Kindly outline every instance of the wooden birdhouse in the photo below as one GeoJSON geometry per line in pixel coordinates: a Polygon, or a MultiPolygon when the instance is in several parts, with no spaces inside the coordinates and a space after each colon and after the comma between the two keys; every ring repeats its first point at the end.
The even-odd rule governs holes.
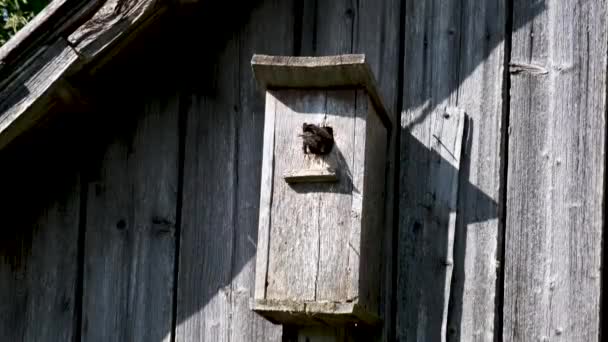
{"type": "Polygon", "coordinates": [[[266,92],[264,141],[255,290],[252,309],[276,323],[289,324],[305,324],[323,322],[327,324],[361,323],[376,324],[379,320],[378,306],[380,297],[381,245],[384,227],[384,205],[387,144],[391,123],[376,88],[374,78],[363,54],[319,57],[297,57],[254,55],[252,65],[256,79],[266,92]]]}

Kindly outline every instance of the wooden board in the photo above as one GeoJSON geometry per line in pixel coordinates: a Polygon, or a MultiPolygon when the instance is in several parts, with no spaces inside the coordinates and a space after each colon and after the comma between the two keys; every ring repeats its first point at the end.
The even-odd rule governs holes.
{"type": "Polygon", "coordinates": [[[159,1],[155,0],[136,0],[132,1],[114,0],[106,0],[93,16],[71,33],[67,39],[70,43],[83,59],[90,60],[101,54],[102,52],[107,51],[109,46],[116,43],[130,34],[133,30],[142,25],[149,19],[159,15],[166,10],[166,6],[159,1]]]}
{"type": "MultiPolygon", "coordinates": [[[[513,34],[510,75],[511,89],[510,133],[508,141],[507,216],[505,261],[504,340],[540,340],[599,341],[600,323],[601,270],[605,187],[606,88],[607,6],[605,2],[568,1],[552,3],[533,21],[528,22],[513,34]]],[[[514,1],[514,20],[529,16],[532,9],[528,1],[514,1]]]]}
{"type": "Polygon", "coordinates": [[[456,226],[457,201],[459,186],[459,173],[462,159],[461,152],[466,117],[462,111],[445,108],[428,114],[425,130],[412,130],[402,155],[402,166],[401,173],[402,199],[400,203],[400,224],[403,228],[400,232],[400,255],[398,286],[398,298],[397,335],[401,340],[407,336],[421,341],[432,340],[445,340],[449,297],[453,264],[453,239],[456,226]]]}
{"type": "MultiPolygon", "coordinates": [[[[353,163],[355,96],[355,90],[333,91],[307,91],[287,90],[276,92],[274,171],[273,188],[262,191],[272,191],[271,224],[266,298],[274,300],[303,301],[350,301],[349,292],[358,295],[359,285],[356,281],[354,290],[349,288],[352,278],[358,279],[358,266],[348,272],[347,268],[350,248],[360,249],[358,245],[348,244],[351,228],[350,215],[338,215],[350,212],[354,168],[353,163]],[[332,127],[335,133],[335,144],[331,154],[322,160],[337,172],[338,183],[313,183],[289,184],[283,181],[283,174],[291,170],[310,169],[322,161],[303,155],[299,133],[303,122],[324,123],[332,127]],[[292,241],[299,241],[294,247],[292,241]]],[[[360,217],[352,217],[356,222],[351,225],[358,236],[361,228],[360,217]]],[[[362,192],[362,176],[358,191],[362,192]]]]}
{"type": "Polygon", "coordinates": [[[80,207],[81,197],[79,162],[80,156],[74,143],[76,139],[65,132],[59,135],[39,135],[36,143],[28,143],[0,152],[0,186],[2,194],[0,200],[0,310],[0,341],[71,341],[78,338],[78,318],[80,311],[78,290],[79,276],[80,207]]]}
{"type": "MultiPolygon", "coordinates": [[[[506,0],[468,1],[462,3],[460,20],[460,44],[457,63],[458,71],[457,106],[465,112],[468,118],[467,141],[461,164],[457,222],[453,245],[453,270],[449,300],[447,339],[457,341],[495,341],[499,337],[502,323],[502,243],[504,236],[504,193],[505,189],[504,166],[506,162],[503,143],[507,130],[503,120],[505,105],[503,98],[506,85],[504,79],[505,41],[511,33],[505,33],[505,22],[508,9],[506,0]]],[[[436,20],[442,20],[444,13],[436,20]]]]}
{"type": "Polygon", "coordinates": [[[104,56],[106,62],[112,59],[120,48],[125,46],[136,31],[140,30],[162,15],[167,9],[166,5],[160,6],[156,0],[125,1],[117,0],[106,0],[100,8],[102,0],[90,1],[81,5],[68,4],[63,0],[58,0],[51,4],[27,25],[0,50],[0,145],[1,149],[33,127],[44,118],[52,104],[67,90],[61,86],[65,78],[79,72],[89,62],[95,60],[98,68],[102,62],[94,57],[104,56]],[[123,44],[116,48],[118,43],[123,44]]]}
{"type": "Polygon", "coordinates": [[[277,0],[270,0],[261,3],[250,12],[247,23],[239,34],[239,85],[240,97],[236,115],[238,142],[236,158],[238,162],[237,175],[239,181],[236,187],[236,215],[234,248],[232,274],[232,320],[230,341],[260,341],[277,342],[281,340],[282,327],[271,323],[251,310],[250,304],[254,294],[256,272],[256,259],[258,235],[258,219],[259,215],[263,141],[265,96],[257,86],[250,63],[253,53],[276,54],[293,54],[293,1],[277,0]],[[277,30],[277,27],[290,28],[277,30]]]}
{"type": "Polygon", "coordinates": [[[35,57],[24,63],[17,77],[0,90],[0,149],[7,145],[18,136],[34,126],[49,109],[49,100],[44,98],[58,83],[60,79],[69,67],[77,61],[79,57],[75,51],[68,45],[66,41],[61,38],[49,46],[39,48],[35,57]]]}
{"type": "MultiPolygon", "coordinates": [[[[299,49],[304,56],[318,56],[348,53],[361,53],[366,55],[366,59],[377,81],[377,87],[384,101],[387,112],[392,122],[397,122],[396,112],[398,93],[398,66],[400,62],[398,57],[401,2],[397,0],[376,1],[370,0],[357,1],[342,0],[338,1],[304,1],[302,12],[303,16],[299,49]]],[[[382,249],[384,256],[381,273],[385,275],[381,286],[382,290],[380,307],[384,314],[383,327],[375,338],[379,340],[392,340],[393,312],[393,242],[393,192],[387,189],[394,189],[394,160],[396,135],[393,130],[388,150],[387,187],[385,227],[384,243],[382,249]]]]}
{"type": "Polygon", "coordinates": [[[376,80],[367,62],[364,54],[345,54],[315,57],[311,56],[300,57],[296,56],[278,56],[255,54],[251,62],[256,78],[262,89],[297,88],[309,89],[314,88],[331,88],[362,87],[366,90],[378,109],[378,113],[387,127],[392,126],[392,118],[387,115],[382,97],[377,91],[376,80]]]}
{"type": "Polygon", "coordinates": [[[195,45],[188,52],[199,57],[190,59],[197,76],[192,90],[185,90],[182,96],[193,102],[187,109],[184,172],[183,217],[178,284],[176,341],[200,340],[207,341],[280,341],[281,330],[250,310],[254,284],[262,145],[264,94],[256,85],[250,64],[253,53],[292,54],[293,5],[291,1],[272,0],[261,3],[255,9],[245,6],[236,14],[231,5],[242,7],[242,3],[209,4],[208,21],[195,19],[190,30],[185,31],[195,39],[222,26],[222,34],[207,42],[213,52],[199,56],[192,51],[201,49],[195,45]]]}
{"type": "Polygon", "coordinates": [[[498,287],[501,233],[498,215],[501,164],[502,100],[506,1],[423,1],[407,2],[405,11],[403,111],[401,115],[401,141],[399,266],[397,324],[397,337],[404,340],[472,340],[495,341],[498,287]],[[462,157],[447,174],[429,173],[436,161],[443,162],[453,159],[436,151],[435,126],[444,119],[446,105],[456,107],[456,112],[465,112],[469,120],[462,157]],[[451,214],[432,213],[433,204],[438,199],[434,189],[454,175],[459,183],[458,214],[455,223],[451,214]],[[428,283],[427,276],[434,277],[439,275],[442,280],[428,283]],[[430,284],[422,289],[419,284],[430,284]]]}
{"type": "Polygon", "coordinates": [[[122,125],[112,128],[106,122],[102,122],[104,135],[99,140],[104,143],[110,136],[113,140],[97,149],[100,153],[92,155],[88,188],[83,303],[83,339],[96,341],[131,340],[170,341],[173,300],[176,208],[178,177],[178,102],[168,94],[143,99],[133,96],[119,108],[111,108],[120,112],[122,125]]]}

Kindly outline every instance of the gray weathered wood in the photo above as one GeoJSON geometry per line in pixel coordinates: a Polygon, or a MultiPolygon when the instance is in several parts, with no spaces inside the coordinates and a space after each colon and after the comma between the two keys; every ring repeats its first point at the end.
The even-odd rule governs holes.
{"type": "Polygon", "coordinates": [[[288,183],[306,183],[329,182],[336,182],[338,178],[334,169],[326,167],[324,168],[307,169],[287,171],[283,176],[283,179],[288,183]]]}
{"type": "Polygon", "coordinates": [[[264,193],[272,192],[270,205],[262,209],[261,216],[271,221],[261,220],[260,246],[268,246],[268,255],[262,254],[259,260],[267,260],[267,275],[258,279],[267,287],[258,292],[264,296],[256,297],[255,310],[285,324],[302,322],[318,319],[327,322],[347,321],[360,315],[359,319],[371,323],[377,321],[378,310],[380,257],[383,232],[384,202],[384,188],[386,148],[386,128],[375,110],[370,98],[364,90],[316,90],[285,89],[272,91],[267,109],[275,112],[268,115],[274,120],[274,127],[267,126],[269,138],[273,128],[272,142],[275,153],[268,153],[266,172],[273,174],[273,182],[260,190],[264,193]],[[302,122],[310,122],[333,127],[335,144],[331,152],[325,156],[306,155],[302,150],[301,130],[302,122]],[[318,182],[288,183],[283,180],[284,174],[297,170],[310,170],[328,166],[337,173],[337,183],[318,182]]]}
{"type": "Polygon", "coordinates": [[[44,117],[49,108],[56,100],[59,82],[61,78],[79,70],[94,58],[107,52],[118,43],[124,44],[130,34],[164,13],[167,5],[159,6],[155,0],[142,0],[135,2],[126,2],[119,0],[108,0],[89,20],[71,32],[72,26],[87,18],[96,7],[96,1],[67,10],[62,2],[52,5],[36,19],[6,47],[0,50],[0,70],[9,69],[0,82],[0,149],[31,128],[44,117]],[[58,33],[48,34],[40,31],[50,27],[58,33]],[[43,38],[34,39],[33,35],[39,33],[43,38]]]}
{"type": "Polygon", "coordinates": [[[7,56],[14,50],[18,49],[25,44],[27,38],[31,36],[35,33],[40,33],[39,28],[52,19],[55,13],[59,12],[65,5],[68,0],[56,0],[50,2],[47,6],[23,27],[12,37],[5,44],[0,47],[0,61],[5,62],[7,56]]]}
{"type": "MultiPolygon", "coordinates": [[[[446,341],[447,312],[453,263],[452,253],[458,194],[458,185],[465,117],[462,111],[449,108],[437,108],[425,119],[424,124],[404,131],[401,136],[408,134],[404,152],[401,156],[402,164],[400,184],[403,190],[400,205],[400,244],[400,257],[398,285],[399,310],[397,320],[398,328],[397,332],[400,339],[423,341],[431,340],[446,341]]],[[[418,113],[409,112],[402,122],[407,127],[408,119],[413,121],[418,113]]]]}
{"type": "Polygon", "coordinates": [[[250,64],[252,56],[255,52],[289,54],[293,48],[293,26],[292,1],[264,1],[245,17],[243,21],[230,23],[229,28],[237,31],[226,37],[227,41],[214,42],[221,50],[214,52],[213,60],[216,66],[209,65],[204,68],[219,70],[197,82],[213,90],[212,94],[196,91],[193,98],[194,104],[188,115],[184,185],[184,204],[182,212],[184,219],[181,242],[178,299],[177,340],[234,341],[280,341],[281,327],[273,325],[250,309],[250,300],[253,294],[254,284],[260,176],[262,148],[262,126],[264,122],[264,98],[255,81],[250,64]],[[200,263],[193,263],[188,260],[205,260],[200,263]]]}
{"type": "Polygon", "coordinates": [[[401,137],[400,222],[399,250],[400,262],[398,286],[397,336],[405,340],[474,340],[493,341],[495,337],[495,323],[497,277],[500,253],[498,249],[502,237],[499,228],[497,204],[499,200],[501,156],[500,152],[502,104],[501,98],[506,4],[501,0],[477,2],[439,1],[407,2],[406,12],[403,104],[401,137]],[[452,216],[431,217],[438,215],[425,208],[433,199],[434,189],[445,176],[428,174],[429,164],[439,157],[432,146],[435,142],[430,133],[446,105],[455,106],[465,111],[470,119],[468,142],[469,150],[465,151],[461,164],[448,174],[459,173],[458,215],[455,232],[446,230],[444,219],[452,216]],[[421,291],[419,284],[428,283],[425,277],[442,272],[441,280],[421,291]],[[443,222],[434,225],[431,218],[443,222]],[[454,259],[451,256],[450,248],[454,248],[454,259]],[[449,323],[447,337],[445,327],[449,323]]]}
{"type": "Polygon", "coordinates": [[[132,1],[116,0],[106,0],[104,4],[90,19],[69,35],[68,40],[70,44],[79,54],[83,59],[90,60],[105,51],[110,45],[115,43],[129,34],[138,26],[142,25],[149,19],[158,16],[167,9],[167,5],[159,0],[136,0],[132,1]]]}
{"type": "MultiPolygon", "coordinates": [[[[64,196],[58,193],[56,199],[36,209],[34,201],[23,201],[13,209],[13,213],[3,212],[3,222],[12,224],[3,227],[3,240],[0,244],[0,327],[0,339],[4,341],[51,341],[64,340],[69,341],[74,338],[76,301],[78,231],[79,195],[78,179],[73,183],[64,196]],[[17,213],[25,213],[30,211],[39,217],[10,217],[17,213]],[[33,218],[33,224],[29,224],[33,218]]],[[[15,179],[14,181],[27,182],[27,179],[15,179]]],[[[31,192],[30,196],[35,197],[37,193],[31,192]]]]}
{"type": "MultiPolygon", "coordinates": [[[[506,248],[505,255],[504,340],[538,340],[599,341],[600,323],[601,272],[603,230],[605,178],[606,96],[607,6],[605,2],[568,1],[552,3],[533,21],[528,22],[513,34],[511,89],[511,108],[509,122],[506,248]]],[[[529,16],[531,8],[528,1],[514,1],[514,21],[529,16]]]]}
{"type": "Polygon", "coordinates": [[[235,215],[237,176],[237,137],[234,107],[238,102],[238,65],[236,60],[238,41],[230,40],[224,44],[224,51],[218,51],[217,68],[220,72],[201,82],[212,86],[216,93],[212,97],[198,92],[192,93],[187,116],[187,125],[185,141],[184,180],[179,264],[176,341],[229,341],[231,322],[231,284],[235,234],[235,215]]]}
{"type": "Polygon", "coordinates": [[[60,38],[54,44],[40,48],[37,53],[23,65],[16,78],[2,89],[0,89],[0,150],[18,136],[32,127],[46,112],[51,105],[48,99],[43,98],[59,80],[70,66],[78,60],[78,54],[68,45],[66,41],[60,38]]]}
{"type": "MultiPolygon", "coordinates": [[[[507,2],[503,0],[487,1],[468,1],[462,3],[460,18],[460,37],[459,58],[453,61],[457,63],[459,76],[457,92],[457,105],[466,112],[468,119],[467,149],[461,162],[457,220],[454,241],[453,271],[448,316],[448,341],[496,341],[500,333],[501,308],[499,303],[501,295],[502,279],[500,278],[503,231],[500,208],[501,194],[504,190],[502,166],[505,162],[501,144],[506,132],[503,122],[504,61],[505,35],[511,35],[504,32],[507,12],[507,2]]],[[[443,20],[444,13],[436,20],[443,20]]]]}
{"type": "MultiPolygon", "coordinates": [[[[120,110],[127,141],[117,137],[95,158],[102,159],[98,170],[92,169],[93,175],[100,175],[90,181],[88,190],[83,303],[83,339],[94,341],[144,340],[149,341],[170,341],[171,329],[174,274],[176,206],[178,174],[178,103],[175,97],[163,98],[132,99],[136,104],[123,103],[120,110]]],[[[111,130],[105,134],[117,134],[111,130]]]]}
{"type": "Polygon", "coordinates": [[[59,135],[39,135],[34,143],[30,140],[26,143],[0,152],[0,186],[1,190],[0,205],[0,341],[72,341],[77,331],[77,316],[79,312],[77,292],[78,282],[78,268],[80,205],[80,174],[77,161],[80,156],[76,151],[73,138],[67,134],[59,135]]]}
{"type": "Polygon", "coordinates": [[[86,19],[102,0],[84,1],[76,3],[68,0],[53,0],[39,13],[13,36],[10,40],[0,47],[0,71],[4,71],[3,67],[9,68],[23,61],[32,48],[39,48],[48,43],[65,36],[66,31],[72,30],[74,24],[86,19]]]}
{"type": "MultiPolygon", "coordinates": [[[[379,92],[383,97],[388,115],[395,124],[390,132],[388,138],[385,197],[384,202],[385,210],[383,236],[378,238],[383,240],[381,251],[383,261],[378,275],[382,277],[380,303],[383,315],[383,330],[372,340],[389,341],[394,341],[394,312],[393,307],[395,306],[393,269],[398,261],[393,246],[396,246],[396,225],[393,221],[394,211],[394,197],[398,188],[395,183],[396,147],[400,117],[397,106],[397,100],[400,95],[399,84],[399,72],[398,68],[401,63],[399,56],[400,36],[400,24],[403,1],[395,0],[362,0],[355,2],[357,7],[353,8],[355,21],[353,27],[352,48],[354,53],[365,53],[371,69],[376,77],[379,92]]],[[[363,337],[357,330],[352,333],[364,340],[371,341],[371,337],[363,337]]]]}
{"type": "MultiPolygon", "coordinates": [[[[11,226],[3,226],[3,240],[0,244],[0,319],[0,338],[4,341],[44,341],[73,340],[75,328],[75,291],[77,279],[77,259],[79,187],[77,179],[64,197],[57,197],[55,202],[51,202],[40,208],[39,217],[33,217],[36,223],[29,225],[31,218],[23,216],[10,218],[11,213],[3,213],[3,222],[12,222],[11,226]]],[[[27,212],[33,208],[25,208],[36,204],[31,201],[23,201],[13,212],[27,212]]],[[[37,195],[31,192],[32,197],[37,195]]],[[[25,179],[16,181],[29,181],[25,179]]]]}
{"type": "MultiPolygon", "coordinates": [[[[277,98],[275,117],[275,142],[274,147],[272,196],[269,249],[268,272],[265,298],[297,302],[315,301],[319,268],[320,239],[321,229],[319,222],[321,213],[319,191],[330,188],[330,184],[300,184],[300,196],[292,196],[293,188],[282,180],[282,174],[291,170],[308,169],[321,162],[314,158],[304,157],[301,146],[301,138],[297,137],[301,130],[302,122],[322,123],[326,112],[326,99],[324,91],[311,92],[294,90],[276,92],[277,98]],[[290,241],[299,241],[295,247],[290,241]],[[289,258],[284,257],[287,253],[291,254],[289,258]]],[[[269,189],[261,189],[262,193],[269,189]]]]}
{"type": "MultiPolygon", "coordinates": [[[[385,101],[386,108],[392,122],[398,122],[394,117],[398,95],[398,72],[399,26],[401,7],[401,0],[364,0],[355,2],[348,0],[331,1],[304,2],[301,50],[303,55],[326,55],[364,53],[367,61],[376,78],[379,92],[385,101]]],[[[396,135],[393,131],[388,152],[389,156],[387,173],[385,206],[386,210],[383,251],[384,257],[381,273],[384,274],[381,299],[384,313],[382,335],[376,338],[383,340],[391,339],[393,322],[392,315],[393,258],[393,217],[394,161],[396,135]]]]}
{"type": "MultiPolygon", "coordinates": [[[[331,191],[319,197],[319,219],[318,223],[319,237],[315,301],[355,300],[359,290],[359,286],[355,289],[351,289],[349,280],[358,279],[359,269],[349,269],[349,259],[359,260],[358,256],[352,250],[358,251],[360,246],[350,239],[353,227],[360,231],[362,218],[345,215],[352,207],[353,197],[352,193],[355,183],[356,162],[364,163],[364,158],[359,161],[355,159],[356,149],[364,150],[364,144],[360,146],[356,144],[357,139],[355,129],[355,111],[359,109],[356,96],[357,92],[352,90],[344,91],[328,91],[326,95],[324,124],[333,128],[335,133],[333,152],[327,157],[327,164],[337,171],[338,182],[330,186],[331,191]]],[[[367,106],[361,106],[365,110],[364,115],[367,120],[367,106]]],[[[362,101],[367,102],[365,96],[362,101]]]]}
{"type": "Polygon", "coordinates": [[[266,251],[256,254],[256,270],[254,298],[266,298],[270,233],[272,200],[274,173],[273,161],[274,157],[276,114],[276,107],[278,103],[277,96],[274,91],[267,91],[265,98],[265,112],[263,146],[261,176],[261,189],[268,189],[271,191],[260,191],[260,199],[257,250],[266,251]]]}
{"type": "Polygon", "coordinates": [[[251,13],[247,23],[239,34],[239,85],[240,91],[237,124],[238,144],[236,157],[238,161],[237,173],[239,181],[236,188],[236,209],[235,236],[232,273],[232,320],[230,341],[242,341],[277,342],[281,340],[282,327],[271,323],[251,310],[250,302],[254,295],[256,271],[256,246],[258,239],[258,219],[260,204],[260,191],[265,114],[263,93],[257,87],[250,63],[253,53],[282,54],[293,54],[293,33],[294,17],[292,12],[294,5],[292,0],[270,0],[261,2],[251,13]]]}
{"type": "MultiPolygon", "coordinates": [[[[362,182],[359,186],[363,195],[364,203],[359,203],[357,191],[353,192],[353,213],[355,207],[361,206],[361,220],[365,223],[361,232],[359,255],[355,258],[355,251],[351,246],[349,259],[355,259],[359,259],[359,300],[366,310],[377,312],[382,302],[392,300],[388,298],[382,298],[382,292],[378,287],[382,284],[383,270],[381,266],[385,263],[383,249],[383,242],[386,232],[384,228],[385,220],[385,210],[386,190],[385,185],[388,137],[386,128],[382,124],[379,117],[374,114],[375,110],[365,91],[359,90],[357,96],[355,128],[356,136],[355,150],[359,150],[360,143],[365,155],[364,170],[353,170],[353,174],[363,173],[362,182]],[[365,126],[365,134],[358,135],[361,126],[365,126]],[[363,145],[360,137],[365,136],[365,141],[363,145]],[[361,119],[365,116],[365,121],[361,119]]],[[[357,152],[355,152],[355,163],[357,163],[357,152]]],[[[353,184],[358,184],[354,180],[353,184]]],[[[349,242],[354,245],[353,241],[349,242]]]]}
{"type": "Polygon", "coordinates": [[[375,104],[378,112],[386,126],[391,126],[392,122],[385,110],[384,101],[378,92],[375,78],[367,62],[364,54],[346,54],[331,56],[306,57],[290,56],[272,56],[255,54],[252,59],[251,63],[256,77],[262,89],[269,89],[285,87],[298,88],[364,87],[375,104]]]}

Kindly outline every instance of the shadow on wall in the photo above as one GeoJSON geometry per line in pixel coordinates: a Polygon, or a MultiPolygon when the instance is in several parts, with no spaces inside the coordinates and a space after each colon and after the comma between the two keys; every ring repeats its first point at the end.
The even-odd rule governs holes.
{"type": "MultiPolygon", "coordinates": [[[[251,47],[241,40],[233,47],[227,47],[250,21],[251,12],[260,5],[259,1],[243,5],[240,1],[204,1],[196,8],[180,16],[166,32],[160,32],[142,51],[156,54],[135,54],[135,62],[152,58],[154,68],[138,63],[124,66],[132,77],[117,86],[114,78],[100,81],[100,85],[106,84],[117,88],[111,91],[125,91],[133,89],[151,96],[166,96],[179,88],[180,99],[187,103],[195,96],[205,103],[213,103],[218,112],[212,113],[202,112],[197,114],[206,120],[200,124],[200,134],[208,134],[207,139],[233,139],[227,143],[253,151],[246,165],[236,166],[250,169],[229,173],[237,179],[226,179],[226,167],[235,167],[233,163],[239,161],[239,151],[231,150],[235,158],[224,164],[213,165],[217,170],[201,181],[219,186],[221,194],[226,182],[244,183],[250,180],[254,195],[244,197],[236,193],[229,196],[235,203],[226,217],[232,217],[228,221],[196,227],[203,234],[208,234],[208,242],[197,247],[208,258],[204,260],[189,260],[191,270],[197,273],[192,286],[183,288],[178,282],[178,297],[176,327],[188,323],[188,319],[207,309],[209,318],[243,309],[242,303],[233,302],[249,297],[253,289],[253,282],[248,289],[244,284],[253,278],[248,268],[254,263],[257,238],[257,219],[262,148],[258,145],[262,135],[264,97],[255,86],[250,70],[241,70],[236,76],[221,69],[232,62],[246,67],[253,53],[277,53],[270,42],[265,43],[266,48],[251,47]],[[214,233],[223,229],[228,229],[227,241],[249,241],[246,245],[231,244],[235,249],[230,251],[214,233]],[[228,299],[226,307],[205,308],[212,302],[225,295],[228,299]],[[248,105],[252,113],[241,113],[241,98],[252,100],[248,105]],[[215,260],[210,257],[214,255],[227,256],[229,260],[215,260]],[[132,88],[134,79],[141,88],[132,88]],[[236,55],[228,59],[226,50],[236,55]],[[245,76],[247,85],[238,84],[245,76]],[[229,270],[220,269],[227,263],[229,270]],[[251,134],[239,133],[251,129],[251,134]],[[239,93],[246,87],[247,94],[239,93]],[[231,87],[239,89],[226,91],[231,87]]],[[[498,218],[497,202],[468,181],[469,159],[475,122],[469,121],[460,169],[452,168],[441,174],[428,173],[430,163],[450,163],[411,134],[411,128],[424,122],[438,106],[457,92],[460,85],[505,39],[504,27],[495,27],[489,14],[480,25],[485,44],[479,51],[460,50],[461,29],[469,26],[465,22],[481,18],[463,18],[460,14],[463,6],[474,6],[475,0],[453,1],[445,10],[454,12],[452,22],[438,23],[433,11],[442,6],[443,0],[405,1],[406,19],[421,22],[422,33],[413,30],[412,22],[405,22],[405,61],[370,61],[382,90],[398,86],[398,78],[388,79],[379,72],[388,63],[404,63],[405,75],[403,87],[403,113],[425,108],[401,130],[402,168],[412,171],[400,175],[399,211],[414,209],[417,217],[399,227],[408,236],[409,242],[399,241],[399,273],[406,272],[406,268],[420,271],[415,278],[407,278],[403,288],[397,288],[396,292],[407,292],[406,301],[398,302],[397,312],[414,313],[407,308],[419,308],[419,298],[433,298],[433,302],[425,302],[431,313],[424,329],[428,340],[440,340],[441,327],[433,316],[442,314],[439,309],[449,299],[444,296],[446,266],[438,259],[430,260],[423,254],[417,254],[422,245],[434,255],[445,255],[447,248],[447,230],[438,229],[431,238],[425,238],[425,222],[434,221],[436,226],[445,227],[453,208],[432,212],[423,204],[416,204],[428,194],[412,192],[413,183],[423,184],[442,183],[437,177],[459,178],[459,192],[466,192],[466,201],[474,198],[478,205],[474,212],[460,211],[458,229],[470,223],[498,218]],[[434,69],[424,66],[446,51],[445,59],[433,64],[434,69]],[[430,73],[409,71],[421,67],[427,68],[430,73]],[[417,157],[403,160],[403,154],[417,157]],[[455,27],[451,34],[448,27],[455,27]]],[[[271,19],[295,14],[294,6],[278,6],[275,1],[256,16],[271,19]]],[[[545,1],[530,1],[527,17],[513,19],[513,30],[519,29],[543,11],[545,1]]],[[[238,316],[251,318],[250,334],[261,334],[269,327],[248,316],[238,316]]],[[[423,325],[418,316],[404,316],[407,326],[414,330],[423,325]]],[[[215,198],[208,198],[195,205],[214,207],[215,198]]],[[[464,262],[462,254],[456,254],[454,269],[464,262]]],[[[344,14],[353,15],[352,5],[347,2],[344,6],[344,14]]],[[[218,158],[204,161],[212,164],[227,157],[213,153],[218,158]]],[[[378,46],[360,46],[358,54],[378,46]]],[[[161,341],[173,332],[167,331],[156,340],[161,341]]],[[[5,261],[0,267],[4,267],[11,256],[3,255],[5,261]]],[[[492,4],[494,11],[502,10],[498,4],[492,4]]],[[[28,194],[35,194],[38,189],[27,189],[28,194]]],[[[462,297],[464,293],[452,292],[455,297],[462,297]]],[[[400,102],[395,99],[386,99],[391,103],[400,102]]],[[[319,41],[324,37],[314,37],[313,41],[319,41]]],[[[320,31],[313,28],[313,36],[320,31]]],[[[195,324],[206,324],[195,319],[195,324]]],[[[52,152],[62,155],[62,150],[52,152]]],[[[188,127],[182,127],[184,134],[188,127]]]]}
{"type": "MultiPolygon", "coordinates": [[[[495,49],[505,41],[505,34],[511,34],[532,21],[545,10],[545,0],[519,1],[519,6],[527,6],[519,13],[526,13],[525,17],[514,18],[510,24],[504,16],[507,1],[477,1],[467,0],[446,2],[430,0],[426,1],[407,1],[406,6],[403,101],[400,138],[399,212],[398,253],[397,324],[396,331],[398,340],[459,340],[463,308],[467,230],[473,224],[499,220],[499,193],[489,195],[470,182],[470,172],[473,168],[479,173],[498,171],[481,170],[482,165],[471,165],[471,150],[482,150],[476,137],[484,136],[478,131],[486,114],[501,120],[504,113],[470,113],[459,168],[442,173],[432,173],[432,164],[444,162],[439,155],[428,147],[434,144],[430,135],[445,104],[459,106],[460,87],[486,61],[491,58],[495,49]],[[453,185],[458,182],[458,205],[450,210],[429,210],[424,199],[430,196],[435,201],[433,190],[439,184],[453,185]],[[456,214],[453,256],[450,252],[449,219],[456,214]],[[512,32],[505,32],[509,26],[512,32]]],[[[500,84],[479,85],[481,99],[488,101],[499,96],[500,84]]],[[[509,60],[508,56],[503,60],[495,60],[487,67],[497,72],[497,64],[509,60]]],[[[488,104],[475,110],[500,110],[488,104]]],[[[502,142],[496,141],[496,154],[502,142]]],[[[498,123],[485,124],[496,128],[498,123]]],[[[499,160],[495,154],[490,160],[499,160]]],[[[501,289],[496,288],[497,298],[501,289]]],[[[434,203],[441,209],[442,203],[434,203]]],[[[493,173],[485,178],[495,177],[493,173]]]]}

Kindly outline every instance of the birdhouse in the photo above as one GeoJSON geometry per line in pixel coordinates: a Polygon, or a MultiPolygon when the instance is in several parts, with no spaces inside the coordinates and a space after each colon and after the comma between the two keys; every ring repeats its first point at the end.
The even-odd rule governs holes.
{"type": "Polygon", "coordinates": [[[265,91],[265,120],[255,288],[252,309],[275,323],[288,324],[322,323],[333,325],[355,323],[376,324],[379,320],[381,253],[384,225],[384,208],[387,144],[391,123],[375,85],[375,81],[364,55],[348,55],[317,57],[297,57],[254,55],[251,63],[258,83],[265,91]]]}

